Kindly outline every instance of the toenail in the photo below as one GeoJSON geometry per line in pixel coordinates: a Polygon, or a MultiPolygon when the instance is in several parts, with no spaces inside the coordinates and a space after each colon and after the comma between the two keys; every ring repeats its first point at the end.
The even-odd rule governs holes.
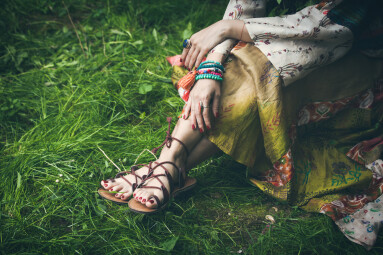
{"type": "Polygon", "coordinates": [[[143,199],[142,202],[146,202],[146,199],[143,199]]]}
{"type": "Polygon", "coordinates": [[[192,129],[194,130],[195,129],[195,125],[193,123],[192,125],[192,129]]]}
{"type": "Polygon", "coordinates": [[[139,197],[139,200],[143,199],[141,198],[143,197],[139,197]]]}
{"type": "Polygon", "coordinates": [[[203,133],[203,129],[201,128],[199,129],[200,133],[203,133]]]}
{"type": "Polygon", "coordinates": [[[121,199],[124,199],[126,197],[122,196],[121,195],[121,199]]]}
{"type": "Polygon", "coordinates": [[[107,180],[103,180],[103,181],[105,184],[109,182],[107,180]]]}
{"type": "Polygon", "coordinates": [[[111,188],[110,191],[113,191],[113,188],[111,188]]]}
{"type": "Polygon", "coordinates": [[[116,194],[115,197],[118,197],[118,194],[116,194]]]}
{"type": "Polygon", "coordinates": [[[152,205],[154,202],[154,200],[149,200],[149,201],[152,205]]]}
{"type": "Polygon", "coordinates": [[[206,127],[209,131],[210,130],[210,126],[206,125],[206,127]]]}
{"type": "Polygon", "coordinates": [[[133,196],[134,197],[137,195],[134,193],[133,196]]]}

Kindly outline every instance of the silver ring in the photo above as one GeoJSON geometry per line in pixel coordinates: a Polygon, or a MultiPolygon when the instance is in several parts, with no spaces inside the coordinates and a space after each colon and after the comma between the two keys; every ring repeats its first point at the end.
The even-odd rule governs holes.
{"type": "Polygon", "coordinates": [[[190,49],[192,45],[190,41],[190,39],[185,39],[183,43],[183,48],[188,49],[190,49]]]}

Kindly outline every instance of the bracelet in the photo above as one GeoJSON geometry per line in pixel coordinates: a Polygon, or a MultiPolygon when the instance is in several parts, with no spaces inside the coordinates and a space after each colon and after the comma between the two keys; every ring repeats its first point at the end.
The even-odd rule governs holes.
{"type": "Polygon", "coordinates": [[[213,60],[208,60],[203,62],[199,65],[210,64],[215,64],[222,65],[220,62],[212,61],[213,60]]]}
{"type": "Polygon", "coordinates": [[[216,75],[210,74],[200,74],[202,75],[198,75],[196,78],[196,81],[200,79],[211,79],[221,81],[223,80],[222,77],[216,75]]]}
{"type": "Polygon", "coordinates": [[[218,73],[223,74],[223,71],[217,68],[203,68],[197,71],[200,73],[200,72],[204,72],[206,71],[210,72],[210,71],[218,73]]]}
{"type": "Polygon", "coordinates": [[[225,72],[225,69],[222,65],[218,64],[206,64],[208,65],[203,65],[202,67],[201,65],[196,69],[199,70],[205,68],[207,68],[214,67],[219,69],[224,72],[225,72]]]}
{"type": "Polygon", "coordinates": [[[222,73],[216,72],[214,72],[216,71],[212,69],[209,69],[202,71],[203,70],[197,71],[197,75],[206,74],[211,74],[216,75],[222,77],[222,73]]]}

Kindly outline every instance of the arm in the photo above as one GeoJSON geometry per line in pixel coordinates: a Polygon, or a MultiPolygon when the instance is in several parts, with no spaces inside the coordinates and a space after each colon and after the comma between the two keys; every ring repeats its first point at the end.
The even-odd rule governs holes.
{"type": "Polygon", "coordinates": [[[245,20],[247,30],[256,47],[258,47],[278,71],[286,86],[310,73],[312,71],[321,66],[331,63],[345,55],[352,48],[353,36],[351,30],[344,26],[334,23],[328,16],[329,12],[339,4],[342,0],[336,0],[320,5],[307,7],[294,14],[280,17],[254,18],[245,20]]]}
{"type": "Polygon", "coordinates": [[[185,67],[191,69],[195,66],[197,66],[201,63],[204,56],[210,51],[219,53],[225,56],[228,54],[238,39],[244,40],[241,36],[241,32],[243,28],[243,19],[263,16],[265,12],[266,0],[244,1],[246,0],[231,0],[228,5],[223,20],[219,21],[212,25],[194,34],[190,39],[192,46],[190,49],[184,49],[182,55],[181,59],[184,63],[185,67]],[[236,22],[235,31],[232,25],[236,22]],[[236,37],[232,37],[234,33],[236,37]]]}

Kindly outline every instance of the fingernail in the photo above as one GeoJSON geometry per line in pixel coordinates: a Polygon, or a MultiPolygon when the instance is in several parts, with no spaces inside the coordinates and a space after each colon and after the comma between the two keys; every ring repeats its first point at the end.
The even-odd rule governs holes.
{"type": "Polygon", "coordinates": [[[149,200],[149,201],[152,205],[154,202],[154,200],[149,200]]]}
{"type": "Polygon", "coordinates": [[[196,125],[192,124],[192,129],[195,130],[195,126],[196,125]]]}
{"type": "Polygon", "coordinates": [[[142,202],[146,202],[146,199],[143,199],[142,202]]]}
{"type": "Polygon", "coordinates": [[[206,127],[209,131],[210,130],[210,126],[206,125],[206,127]]]}
{"type": "Polygon", "coordinates": [[[203,129],[201,128],[199,129],[200,133],[203,133],[203,129]]]}

